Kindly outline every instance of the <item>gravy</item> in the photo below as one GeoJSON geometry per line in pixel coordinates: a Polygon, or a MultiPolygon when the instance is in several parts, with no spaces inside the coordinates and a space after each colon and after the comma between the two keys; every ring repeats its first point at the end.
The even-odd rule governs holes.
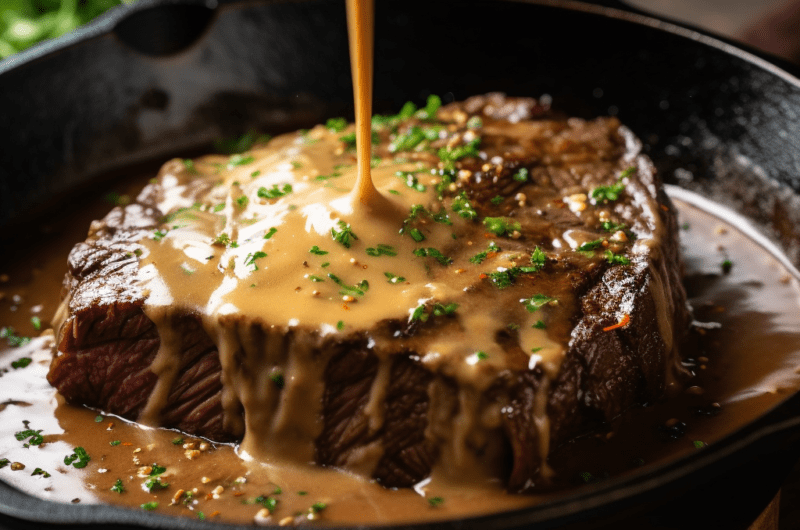
{"type": "MultiPolygon", "coordinates": [[[[50,359],[51,331],[46,331],[25,346],[4,348],[0,356],[0,458],[9,460],[0,470],[0,478],[37,497],[60,502],[107,503],[153,508],[160,513],[237,522],[267,522],[287,524],[313,518],[332,523],[399,523],[464,517],[530,506],[558,497],[558,492],[522,496],[506,494],[499,483],[453,484],[439,475],[414,489],[393,491],[350,474],[306,466],[265,464],[241,459],[237,447],[213,443],[164,430],[141,427],[117,418],[62,404],[45,379],[50,359]],[[150,492],[144,486],[155,463],[166,468],[159,480],[168,487],[150,492]],[[27,447],[14,434],[28,429],[42,431],[43,444],[27,447]],[[84,469],[63,462],[80,445],[92,459],[84,469]],[[13,368],[11,363],[25,357],[33,360],[27,367],[13,368]],[[110,491],[119,479],[125,493],[110,491]]],[[[701,450],[768,411],[800,387],[800,331],[798,278],[775,256],[726,220],[724,208],[710,212],[702,201],[683,191],[673,193],[681,217],[687,289],[699,323],[692,335],[695,351],[689,354],[685,366],[696,374],[685,393],[651,406],[626,412],[612,438],[602,431],[556,449],[549,460],[559,472],[555,482],[564,489],[618,474],[644,472],[651,466],[701,450]]],[[[88,220],[100,215],[107,204],[74,220],[75,234],[60,248],[39,248],[32,253],[39,266],[26,275],[22,263],[4,264],[10,277],[0,285],[0,323],[13,325],[21,335],[33,335],[30,316],[52,314],[58,302],[58,286],[64,273],[65,255],[72,241],[79,240],[88,220]]]]}

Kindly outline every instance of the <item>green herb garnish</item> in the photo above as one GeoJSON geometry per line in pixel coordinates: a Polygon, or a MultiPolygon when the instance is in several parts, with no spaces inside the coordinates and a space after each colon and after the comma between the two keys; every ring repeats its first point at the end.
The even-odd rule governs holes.
{"type": "Polygon", "coordinates": [[[280,389],[284,388],[285,384],[285,379],[283,373],[279,371],[273,371],[269,376],[270,380],[280,389]]]}
{"type": "Polygon", "coordinates": [[[293,190],[291,184],[286,183],[279,187],[279,185],[275,184],[269,189],[265,187],[260,187],[257,192],[258,197],[268,199],[274,199],[282,197],[292,192],[293,190]]]}
{"type": "Polygon", "coordinates": [[[141,508],[148,511],[153,511],[157,509],[159,505],[160,504],[156,501],[150,501],[152,502],[145,503],[140,505],[141,508]]]}
{"type": "Polygon", "coordinates": [[[495,253],[501,251],[500,247],[495,244],[495,242],[490,242],[487,250],[479,253],[471,257],[469,261],[474,264],[479,264],[483,262],[487,258],[490,253],[495,253]]]}
{"type": "Polygon", "coordinates": [[[496,235],[501,236],[521,230],[521,224],[518,222],[508,218],[502,217],[487,217],[482,221],[488,231],[496,235]]]}
{"type": "Polygon", "coordinates": [[[40,445],[44,442],[43,437],[41,434],[42,430],[37,430],[28,429],[15,433],[15,437],[18,441],[22,441],[28,439],[27,443],[23,444],[23,447],[36,446],[40,445]]]}
{"type": "Polygon", "coordinates": [[[350,225],[340,220],[337,224],[339,231],[331,227],[331,234],[334,240],[341,244],[347,248],[350,248],[352,244],[352,240],[358,240],[358,238],[351,228],[350,225]]]}
{"type": "Polygon", "coordinates": [[[453,262],[452,258],[445,256],[438,250],[434,248],[418,248],[413,251],[413,255],[420,257],[430,257],[434,258],[442,265],[447,265],[453,262]]]}
{"type": "Polygon", "coordinates": [[[472,206],[466,195],[466,192],[463,191],[454,197],[451,203],[451,210],[455,212],[461,217],[469,220],[473,220],[477,217],[477,213],[472,206]]]}
{"type": "Polygon", "coordinates": [[[328,251],[321,250],[317,245],[313,245],[309,251],[309,252],[316,255],[324,255],[328,254],[328,251]]]}
{"type": "Polygon", "coordinates": [[[23,357],[16,360],[11,363],[12,368],[17,369],[24,368],[28,366],[32,361],[32,359],[27,357],[23,357]]]}
{"type": "Polygon", "coordinates": [[[347,119],[340,117],[336,118],[331,118],[326,121],[325,127],[332,132],[337,133],[342,132],[347,126],[347,119]]]}
{"type": "Polygon", "coordinates": [[[110,489],[110,490],[120,494],[124,493],[125,489],[122,481],[118,478],[110,489]]]}
{"type": "Polygon", "coordinates": [[[278,232],[277,228],[273,227],[271,227],[265,234],[263,238],[264,239],[271,239],[274,234],[278,232]]]}
{"type": "Polygon", "coordinates": [[[522,299],[521,302],[525,304],[526,310],[531,313],[536,311],[543,307],[543,306],[556,300],[555,298],[549,297],[542,294],[537,294],[528,299],[522,299]]]}
{"type": "Polygon", "coordinates": [[[621,255],[614,254],[611,250],[606,250],[605,253],[608,262],[613,265],[626,265],[630,264],[630,260],[626,257],[621,255]]]}
{"type": "Polygon", "coordinates": [[[35,330],[40,330],[42,326],[42,323],[40,317],[36,316],[32,316],[30,320],[35,330]]]}
{"type": "Polygon", "coordinates": [[[393,257],[397,255],[397,252],[392,246],[384,244],[379,244],[374,248],[371,247],[366,249],[366,253],[371,256],[375,256],[375,257],[384,255],[393,257]]]}
{"type": "Polygon", "coordinates": [[[64,462],[67,466],[72,465],[76,468],[85,468],[88,464],[91,458],[87,453],[84,448],[79,446],[74,448],[73,454],[69,455],[64,458],[64,462]]]}
{"type": "Polygon", "coordinates": [[[244,262],[245,266],[253,266],[252,272],[258,270],[258,265],[254,262],[258,259],[267,257],[266,253],[262,251],[259,251],[254,253],[249,253],[246,257],[244,262]]]}
{"type": "Polygon", "coordinates": [[[405,282],[406,279],[404,277],[395,275],[389,272],[384,272],[384,274],[387,278],[389,283],[396,284],[400,283],[405,282]]]}

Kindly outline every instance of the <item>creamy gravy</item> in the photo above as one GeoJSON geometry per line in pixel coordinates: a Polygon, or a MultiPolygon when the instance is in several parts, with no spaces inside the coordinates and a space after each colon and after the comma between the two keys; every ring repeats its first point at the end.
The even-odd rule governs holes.
{"type": "MultiPolygon", "coordinates": [[[[0,355],[0,458],[10,461],[0,471],[0,478],[38,497],[63,502],[115,503],[136,507],[155,501],[159,513],[245,522],[295,522],[315,517],[331,523],[404,522],[468,516],[533,505],[555,497],[558,493],[527,496],[506,495],[499,483],[453,484],[439,475],[414,490],[392,491],[350,474],[305,466],[263,464],[240,459],[235,447],[211,443],[169,431],[145,429],[116,418],[62,404],[44,378],[50,361],[51,336],[48,331],[25,347],[7,348],[0,355]],[[149,493],[142,486],[153,462],[167,468],[160,480],[169,487],[149,493]],[[27,448],[13,436],[27,427],[42,432],[44,444],[27,448]],[[77,445],[86,449],[92,460],[81,470],[63,463],[77,445]],[[271,516],[264,515],[259,496],[270,496],[278,502],[271,516]],[[28,367],[12,368],[11,363],[25,357],[33,359],[28,367]],[[109,491],[119,478],[126,492],[109,491]],[[31,474],[38,468],[50,475],[31,474]]],[[[556,482],[566,487],[611,475],[633,472],[698,450],[694,442],[711,444],[749,422],[800,388],[800,291],[797,278],[764,248],[723,219],[689,203],[676,200],[682,222],[689,226],[681,232],[687,269],[686,283],[698,321],[721,324],[700,326],[692,338],[697,348],[686,365],[696,374],[685,392],[655,406],[628,411],[610,438],[602,432],[554,450],[550,460],[559,471],[556,482]],[[723,274],[721,265],[727,258],[732,264],[729,274],[723,274]]],[[[55,253],[50,246],[33,253],[39,264],[28,276],[22,263],[4,264],[10,278],[1,284],[0,323],[14,325],[22,336],[34,334],[29,318],[34,314],[51,315],[58,301],[58,288],[69,243],[55,253]]],[[[78,240],[87,220],[81,221],[71,241],[78,240]]],[[[87,212],[88,220],[103,212],[87,212]]]]}

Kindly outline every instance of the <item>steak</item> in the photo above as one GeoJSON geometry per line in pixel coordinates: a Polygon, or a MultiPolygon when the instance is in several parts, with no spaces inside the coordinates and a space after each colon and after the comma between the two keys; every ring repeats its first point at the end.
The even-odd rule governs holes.
{"type": "Polygon", "coordinates": [[[169,161],[132,204],[112,210],[70,254],[55,352],[48,378],[68,402],[222,442],[241,442],[246,452],[347,469],[373,478],[388,487],[408,487],[427,477],[435,466],[452,475],[501,476],[513,492],[546,487],[553,472],[546,463],[550,450],[607,423],[632,406],[655,402],[680,378],[679,345],[690,322],[682,284],[675,211],[637,139],[614,118],[563,119],[537,100],[491,94],[437,108],[435,98],[424,108],[374,120],[377,187],[413,205],[392,239],[369,239],[379,229],[335,213],[322,217],[332,227],[313,233],[313,202],[298,206],[290,201],[340,188],[354,159],[346,126],[335,120],[306,132],[281,136],[240,155],[169,161]],[[301,242],[303,255],[291,257],[284,223],[299,211],[305,216],[292,232],[301,242]],[[359,282],[355,272],[385,276],[359,282]]]}

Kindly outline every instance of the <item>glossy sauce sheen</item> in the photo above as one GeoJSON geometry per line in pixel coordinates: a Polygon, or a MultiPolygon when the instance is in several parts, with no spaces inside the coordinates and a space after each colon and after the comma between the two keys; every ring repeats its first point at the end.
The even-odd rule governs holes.
{"type": "MultiPolygon", "coordinates": [[[[262,464],[242,460],[230,446],[209,443],[168,431],[143,429],[116,418],[61,404],[45,378],[50,359],[50,331],[26,346],[6,349],[0,357],[0,458],[10,460],[0,471],[0,478],[34,495],[62,502],[102,502],[138,506],[151,501],[159,502],[159,513],[249,522],[259,518],[258,496],[270,496],[278,501],[270,522],[316,518],[331,522],[405,522],[491,513],[538,503],[558,495],[513,496],[505,493],[499,484],[452,484],[438,475],[417,490],[390,491],[353,475],[311,467],[262,464]],[[170,484],[163,490],[148,493],[142,486],[153,463],[166,467],[161,482],[170,484]],[[25,448],[13,435],[25,428],[23,422],[44,435],[44,445],[25,448]],[[84,447],[92,460],[80,470],[63,463],[75,446],[84,447]],[[11,368],[11,362],[27,356],[34,360],[26,368],[11,368]],[[118,478],[126,490],[121,494],[109,490],[118,478]],[[434,508],[420,494],[445,500],[434,508]],[[311,506],[320,502],[328,505],[316,514],[311,506]],[[38,467],[52,476],[31,475],[38,467]],[[195,491],[191,500],[179,490],[195,491]],[[15,461],[26,467],[13,471],[15,461]]],[[[763,248],[722,219],[679,199],[675,201],[687,229],[682,231],[687,285],[698,321],[707,322],[691,337],[698,350],[688,356],[687,367],[697,374],[684,394],[649,408],[629,411],[610,440],[602,432],[557,449],[551,457],[565,483],[579,483],[591,477],[631,473],[698,450],[695,442],[711,444],[755,418],[800,388],[800,320],[800,291],[797,278],[763,248]],[[720,264],[727,258],[733,265],[725,275],[720,264]]],[[[22,335],[32,333],[28,321],[34,308],[45,315],[57,305],[57,284],[63,272],[64,256],[40,249],[42,272],[29,279],[13,269],[10,281],[2,284],[1,323],[14,325],[22,335]],[[14,294],[23,297],[19,304],[12,301],[14,294]]],[[[79,240],[84,221],[73,239],[79,240]]]]}

